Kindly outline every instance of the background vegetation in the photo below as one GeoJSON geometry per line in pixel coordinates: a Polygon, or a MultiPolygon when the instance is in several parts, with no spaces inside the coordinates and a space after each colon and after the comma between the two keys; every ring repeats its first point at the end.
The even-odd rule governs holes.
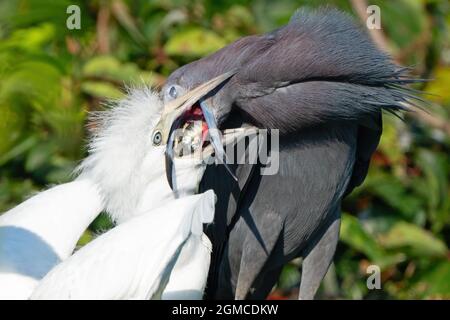
{"type": "MultiPolygon", "coordinates": [[[[158,87],[170,73],[178,67],[214,51],[241,36],[271,30],[287,22],[294,10],[301,6],[317,6],[325,1],[251,0],[158,0],[69,1],[63,0],[2,0],[0,4],[0,212],[7,210],[43,188],[70,180],[72,171],[85,153],[84,144],[88,130],[85,126],[88,112],[102,108],[101,101],[107,98],[119,98],[124,84],[144,82],[158,87]],[[81,30],[67,30],[66,25],[66,10],[69,4],[77,4],[82,8],[81,30]]],[[[428,114],[420,112],[406,117],[405,122],[386,115],[383,138],[375,156],[366,182],[345,201],[341,239],[334,263],[320,291],[319,298],[373,299],[450,298],[450,192],[449,185],[450,155],[449,125],[450,105],[450,17],[448,1],[428,0],[405,0],[387,1],[373,0],[381,9],[383,29],[373,34],[378,44],[388,49],[399,63],[412,66],[416,75],[434,80],[418,88],[432,94],[424,96],[432,102],[428,114]],[[366,286],[366,267],[371,264],[378,264],[382,271],[382,290],[368,290],[366,286]]],[[[295,298],[299,277],[295,260],[284,271],[278,285],[271,298],[295,298]]],[[[364,1],[333,0],[326,1],[361,18],[364,13],[364,1]]],[[[93,233],[112,225],[103,214],[93,224],[80,241],[80,246],[91,239],[93,233]]]]}

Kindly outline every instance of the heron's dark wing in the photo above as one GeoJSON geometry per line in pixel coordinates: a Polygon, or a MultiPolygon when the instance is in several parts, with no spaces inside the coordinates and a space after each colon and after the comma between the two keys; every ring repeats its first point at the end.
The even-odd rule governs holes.
{"type": "Polygon", "coordinates": [[[375,127],[370,128],[363,126],[358,127],[357,145],[355,157],[355,161],[351,179],[347,187],[344,197],[352,192],[354,188],[362,184],[365,179],[367,175],[371,158],[377,147],[379,143],[381,137],[382,131],[382,118],[380,113],[376,118],[378,119],[378,127],[374,128],[375,127]]]}
{"type": "Polygon", "coordinates": [[[346,122],[350,121],[366,127],[378,130],[379,126],[378,117],[382,109],[394,112],[405,107],[399,102],[403,99],[401,91],[384,87],[365,86],[356,84],[325,81],[311,81],[297,83],[275,89],[270,93],[256,97],[237,100],[236,105],[247,113],[259,125],[273,129],[279,129],[282,134],[299,131],[308,128],[333,123],[346,122]]]}
{"type": "Polygon", "coordinates": [[[218,195],[215,209],[214,223],[206,226],[205,232],[212,242],[213,246],[208,282],[209,290],[215,292],[217,283],[213,280],[217,273],[228,238],[229,230],[238,217],[238,204],[245,193],[245,189],[254,171],[255,165],[249,164],[243,164],[239,165],[232,165],[231,167],[238,180],[237,182],[232,178],[223,165],[209,165],[206,170],[199,188],[201,192],[211,189],[218,195]]]}
{"type": "Polygon", "coordinates": [[[212,188],[217,195],[221,195],[217,198],[216,206],[214,224],[207,226],[207,227],[215,241],[224,241],[227,233],[227,229],[232,222],[241,197],[244,193],[249,180],[255,169],[256,165],[250,164],[242,164],[238,165],[234,164],[230,166],[238,180],[236,182],[225,169],[223,165],[217,165],[213,164],[208,166],[204,174],[199,188],[201,193],[212,188]]]}
{"type": "Polygon", "coordinates": [[[382,120],[380,107],[389,108],[402,108],[396,100],[401,98],[401,92],[382,87],[366,86],[344,83],[318,81],[293,84],[289,86],[277,89],[270,94],[244,101],[237,105],[254,118],[261,126],[279,129],[283,132],[287,133],[309,128],[315,125],[322,125],[342,121],[350,121],[358,123],[357,144],[355,154],[355,162],[351,179],[345,194],[349,194],[352,190],[363,182],[367,174],[371,157],[378,146],[382,131],[382,120]]]}
{"type": "Polygon", "coordinates": [[[236,209],[235,218],[230,226],[227,241],[218,256],[214,261],[214,267],[210,272],[208,294],[215,294],[222,298],[244,297],[263,298],[274,284],[278,268],[291,259],[302,254],[302,250],[316,234],[318,229],[337,206],[351,179],[357,141],[357,125],[331,124],[326,127],[311,128],[300,133],[280,137],[279,170],[275,175],[260,175],[258,168],[252,174],[246,190],[236,209]],[[249,284],[257,289],[254,294],[249,294],[249,284]]]}

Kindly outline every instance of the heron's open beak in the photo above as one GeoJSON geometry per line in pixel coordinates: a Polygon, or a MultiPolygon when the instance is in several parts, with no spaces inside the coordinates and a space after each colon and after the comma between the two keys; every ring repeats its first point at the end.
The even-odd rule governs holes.
{"type": "Polygon", "coordinates": [[[175,121],[185,112],[189,110],[192,106],[210,93],[225,81],[234,75],[236,71],[232,71],[223,74],[197,87],[178,98],[169,102],[165,106],[159,122],[157,124],[153,132],[153,138],[156,134],[160,134],[160,144],[167,144],[169,141],[171,129],[175,121]]]}
{"type": "Polygon", "coordinates": [[[166,104],[160,119],[153,132],[153,143],[156,145],[167,144],[166,152],[169,157],[173,157],[173,129],[177,128],[180,120],[184,114],[190,110],[196,103],[199,103],[203,116],[207,126],[210,137],[210,142],[215,151],[216,157],[219,161],[224,164],[234,179],[237,179],[227,164],[225,151],[219,134],[218,133],[216,120],[205,98],[222,83],[234,75],[236,71],[232,71],[223,74],[195,88],[184,95],[166,104]]]}

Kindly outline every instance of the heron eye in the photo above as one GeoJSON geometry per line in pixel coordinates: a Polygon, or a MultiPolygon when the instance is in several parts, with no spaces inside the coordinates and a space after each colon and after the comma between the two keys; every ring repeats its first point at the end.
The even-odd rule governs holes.
{"type": "Polygon", "coordinates": [[[153,145],[158,146],[161,144],[162,140],[162,135],[160,131],[156,131],[153,136],[153,145]]]}
{"type": "Polygon", "coordinates": [[[175,86],[171,86],[169,89],[168,93],[170,97],[174,99],[177,98],[178,94],[177,89],[176,90],[175,86]]]}

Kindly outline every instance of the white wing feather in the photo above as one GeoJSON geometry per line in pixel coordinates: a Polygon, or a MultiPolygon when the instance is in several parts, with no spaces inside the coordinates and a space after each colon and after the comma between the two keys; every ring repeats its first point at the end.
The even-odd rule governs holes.
{"type": "MultiPolygon", "coordinates": [[[[212,221],[205,221],[203,217],[211,217],[214,211],[215,195],[211,190],[200,195],[194,195],[175,200],[164,206],[129,220],[102,235],[81,249],[68,259],[53,269],[40,283],[32,295],[32,299],[139,299],[158,298],[158,294],[162,292],[168,280],[173,267],[181,253],[184,244],[193,241],[189,237],[202,237],[197,233],[201,228],[202,223],[207,223],[212,221]]],[[[207,264],[206,269],[210,268],[208,259],[207,264]]],[[[184,273],[184,277],[193,276],[184,273]]],[[[199,272],[204,270],[195,270],[199,272]]]]}
{"type": "Polygon", "coordinates": [[[102,200],[95,185],[88,180],[77,180],[73,182],[57,186],[36,195],[14,208],[0,216],[0,298],[7,299],[27,299],[36,283],[52,268],[62,260],[66,259],[72,253],[79,238],[86,228],[103,208],[102,200]]]}

